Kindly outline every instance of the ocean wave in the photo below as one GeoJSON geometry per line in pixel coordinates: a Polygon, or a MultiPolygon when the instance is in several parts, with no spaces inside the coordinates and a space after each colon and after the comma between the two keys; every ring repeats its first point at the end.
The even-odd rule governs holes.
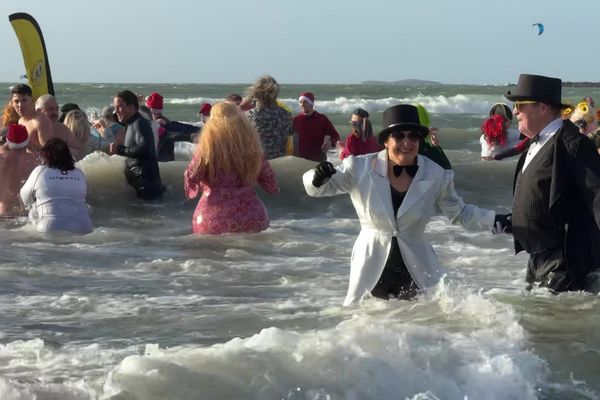
{"type": "MultiPolygon", "coordinates": [[[[419,94],[409,97],[364,98],[358,97],[337,97],[331,100],[317,100],[316,108],[319,112],[326,113],[350,114],[355,108],[360,107],[372,113],[382,112],[389,107],[398,104],[422,104],[430,113],[437,114],[486,114],[495,103],[502,102],[502,98],[493,99],[489,96],[460,94],[449,96],[440,95],[434,96],[419,94]]],[[[177,98],[165,100],[168,104],[183,105],[198,105],[204,102],[214,103],[223,100],[219,98],[197,97],[177,98]]],[[[279,100],[296,112],[301,111],[296,98],[283,98],[279,100]]]]}

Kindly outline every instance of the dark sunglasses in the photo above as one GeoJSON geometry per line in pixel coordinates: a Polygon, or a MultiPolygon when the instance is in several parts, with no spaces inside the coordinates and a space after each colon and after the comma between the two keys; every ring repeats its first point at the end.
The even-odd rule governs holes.
{"type": "Polygon", "coordinates": [[[390,136],[393,137],[396,141],[400,142],[404,140],[404,139],[408,139],[409,141],[414,143],[418,142],[421,138],[422,137],[420,133],[412,131],[405,133],[406,132],[394,131],[390,133],[390,136]]]}

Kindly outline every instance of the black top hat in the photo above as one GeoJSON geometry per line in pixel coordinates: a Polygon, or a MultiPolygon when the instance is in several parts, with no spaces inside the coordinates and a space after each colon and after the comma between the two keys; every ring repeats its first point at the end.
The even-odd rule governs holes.
{"type": "Polygon", "coordinates": [[[524,101],[522,100],[536,101],[565,108],[567,105],[561,103],[561,96],[562,82],[560,79],[537,75],[521,74],[518,81],[517,87],[513,94],[510,90],[504,96],[511,101],[524,101]]]}
{"type": "Polygon", "coordinates": [[[426,126],[421,125],[417,107],[406,104],[402,104],[390,107],[383,112],[383,129],[378,134],[378,140],[380,144],[384,143],[388,137],[389,133],[393,131],[410,130],[416,131],[425,137],[429,134],[429,130],[426,126]]]}

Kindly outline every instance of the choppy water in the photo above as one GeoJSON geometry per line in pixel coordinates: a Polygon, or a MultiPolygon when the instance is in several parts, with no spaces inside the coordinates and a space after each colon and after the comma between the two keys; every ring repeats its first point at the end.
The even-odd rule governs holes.
{"type": "MultiPolygon", "coordinates": [[[[113,400],[196,399],[600,399],[600,299],[596,294],[572,293],[553,296],[544,291],[523,292],[526,255],[514,256],[510,237],[467,231],[438,216],[427,227],[429,237],[449,275],[441,285],[412,301],[381,301],[370,299],[351,309],[341,308],[347,285],[351,247],[359,229],[349,198],[314,199],[305,195],[300,177],[313,163],[288,156],[272,162],[282,191],[277,196],[260,193],[271,215],[271,229],[253,235],[191,236],[191,216],[196,203],[184,200],[182,176],[190,149],[181,145],[176,162],[161,164],[161,174],[170,191],[160,203],[147,204],[135,199],[122,176],[123,159],[94,153],[80,163],[88,178],[90,207],[96,231],[87,236],[45,236],[32,231],[22,220],[0,224],[0,399],[109,399],[113,400]]],[[[428,107],[456,173],[456,189],[469,202],[499,210],[510,208],[512,176],[516,161],[480,163],[478,153],[478,125],[491,104],[502,100],[503,87],[449,86],[434,88],[394,88],[355,85],[308,87],[316,92],[319,108],[330,116],[345,136],[349,111],[359,104],[372,111],[377,130],[382,109],[401,101],[419,101],[428,107]]],[[[192,122],[200,101],[219,99],[244,87],[232,85],[159,85],[158,90],[166,97],[165,115],[192,122]]],[[[111,96],[125,85],[56,85],[60,102],[76,101],[91,113],[110,102],[111,96]]],[[[305,87],[284,85],[281,97],[295,107],[294,98],[305,87]]],[[[566,95],[574,100],[592,93],[571,88],[566,95]]],[[[148,84],[129,87],[146,94],[155,89],[148,84]]]]}

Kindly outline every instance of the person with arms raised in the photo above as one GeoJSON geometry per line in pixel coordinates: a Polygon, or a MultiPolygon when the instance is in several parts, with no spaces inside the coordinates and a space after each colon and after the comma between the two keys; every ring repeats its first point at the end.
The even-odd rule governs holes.
{"type": "Polygon", "coordinates": [[[272,76],[266,75],[259,78],[248,91],[248,98],[253,100],[256,106],[247,113],[248,118],[257,131],[259,136],[266,159],[272,159],[286,155],[286,145],[288,138],[293,134],[292,127],[292,118],[291,113],[278,106],[277,99],[280,90],[280,86],[272,76]]]}
{"type": "Polygon", "coordinates": [[[493,212],[463,202],[454,189],[454,174],[452,170],[446,170],[428,158],[418,154],[419,146],[429,132],[427,127],[420,123],[417,107],[406,104],[389,107],[383,114],[383,130],[378,133],[378,141],[386,148],[377,153],[345,158],[341,166],[336,167],[325,161],[303,175],[303,181],[306,192],[312,197],[331,196],[348,193],[356,210],[361,227],[361,231],[353,247],[349,283],[344,305],[355,303],[365,294],[384,299],[393,298],[407,299],[416,295],[418,291],[435,285],[445,273],[424,233],[426,225],[432,216],[442,211],[452,223],[462,225],[471,230],[510,231],[510,222],[507,215],[497,215],[493,212]]]}

